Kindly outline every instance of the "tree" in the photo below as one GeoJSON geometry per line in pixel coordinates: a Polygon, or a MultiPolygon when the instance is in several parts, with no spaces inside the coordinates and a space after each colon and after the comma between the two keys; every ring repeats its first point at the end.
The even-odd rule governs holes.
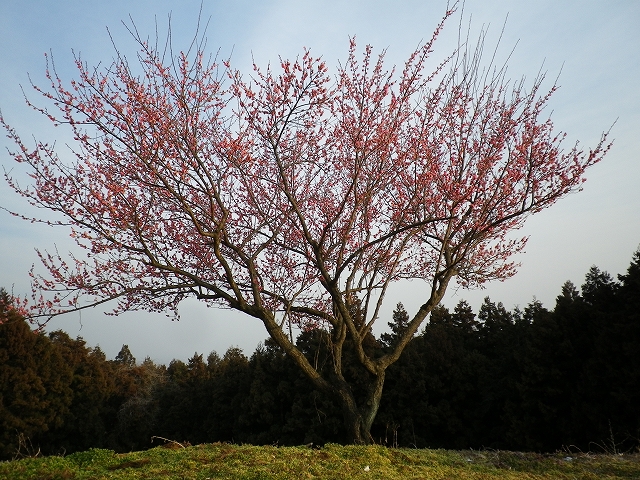
{"type": "Polygon", "coordinates": [[[72,372],[57,349],[42,332],[34,332],[21,314],[21,310],[14,300],[5,290],[0,288],[0,459],[6,460],[16,455],[19,450],[21,439],[32,443],[39,451],[41,447],[48,453],[47,445],[41,445],[42,437],[48,432],[61,426],[65,417],[69,411],[72,399],[71,381],[72,372]]]}
{"type": "Polygon", "coordinates": [[[380,339],[383,344],[388,347],[393,347],[396,339],[400,338],[406,329],[409,322],[410,318],[402,303],[398,303],[392,314],[392,321],[387,324],[391,331],[390,333],[385,333],[381,334],[380,339]]]}
{"type": "Polygon", "coordinates": [[[127,344],[123,344],[119,352],[114,359],[114,363],[118,364],[125,368],[132,368],[136,366],[136,360],[129,348],[127,344]]]}
{"type": "Polygon", "coordinates": [[[594,150],[562,149],[563,135],[555,132],[551,121],[540,117],[556,86],[544,93],[541,75],[526,89],[524,80],[513,83],[505,77],[506,69],[490,63],[483,68],[481,41],[475,48],[466,41],[431,73],[426,68],[435,41],[452,9],[437,27],[431,39],[412,52],[401,71],[384,69],[384,52],[375,58],[369,45],[359,61],[355,40],[351,40],[348,57],[332,78],[324,61],[305,50],[300,59],[280,61],[280,72],[256,67],[250,82],[227,61],[218,64],[207,60],[197,36],[192,50],[172,57],[131,30],[140,47],[136,68],[120,52],[109,68],[91,68],[77,58],[78,78],[66,86],[53,67],[46,69],[51,88],[33,87],[54,105],[50,108],[34,106],[55,124],[67,126],[75,136],[74,161],[68,161],[51,145],[38,143],[30,149],[4,119],[0,119],[17,146],[12,158],[29,168],[33,184],[22,187],[8,174],[9,184],[34,205],[63,216],[45,223],[71,226],[71,235],[87,255],[40,253],[48,274],[35,277],[32,317],[38,320],[116,300],[115,313],[138,309],[177,312],[180,301],[192,296],[212,305],[235,309],[261,320],[272,339],[290,356],[319,389],[334,397],[341,405],[349,439],[368,443],[388,367],[395,362],[455,278],[466,287],[512,276],[517,268],[509,257],[523,248],[525,239],[507,237],[528,218],[580,186],[585,171],[607,152],[606,133],[594,150]],[[424,281],[424,298],[390,352],[369,354],[365,346],[390,284],[407,279],[424,281]],[[331,341],[332,370],[323,376],[295,345],[290,326],[325,328],[331,341]],[[343,354],[347,346],[369,377],[365,400],[357,401],[343,371],[343,354]],[[350,307],[356,299],[361,305],[357,322],[350,307]]]}
{"type": "Polygon", "coordinates": [[[114,376],[103,352],[98,348],[93,350],[86,347],[85,341],[80,337],[72,339],[64,331],[58,330],[49,334],[52,345],[62,357],[66,368],[70,369],[72,374],[69,387],[73,395],[67,412],[63,419],[61,426],[46,435],[46,439],[53,451],[64,451],[68,453],[85,450],[92,447],[105,447],[110,426],[110,419],[109,399],[114,393],[114,376]]]}
{"type": "Polygon", "coordinates": [[[243,354],[241,349],[232,347],[227,350],[220,363],[218,375],[215,377],[209,397],[207,398],[208,402],[214,408],[209,408],[206,421],[208,433],[217,440],[226,441],[233,441],[239,432],[240,416],[243,409],[242,401],[249,396],[251,381],[251,375],[248,358],[243,354]]]}

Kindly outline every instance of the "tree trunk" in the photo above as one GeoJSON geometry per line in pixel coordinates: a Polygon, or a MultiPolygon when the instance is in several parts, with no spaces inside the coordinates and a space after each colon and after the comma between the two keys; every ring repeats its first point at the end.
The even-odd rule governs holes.
{"type": "Polygon", "coordinates": [[[341,404],[347,437],[347,441],[352,444],[370,444],[375,443],[371,434],[371,428],[379,408],[384,381],[385,373],[383,370],[374,378],[369,386],[364,405],[358,406],[351,389],[343,379],[333,393],[341,404]]]}
{"type": "Polygon", "coordinates": [[[368,429],[363,417],[350,391],[345,391],[341,389],[337,393],[338,399],[341,403],[347,438],[347,442],[353,444],[371,444],[370,425],[368,429]]]}
{"type": "Polygon", "coordinates": [[[333,397],[342,408],[345,428],[348,442],[355,444],[372,444],[373,440],[370,431],[379,408],[385,377],[385,370],[391,362],[378,366],[375,374],[369,372],[369,379],[364,398],[359,407],[351,386],[344,378],[342,366],[342,347],[346,334],[346,328],[341,331],[341,336],[336,338],[333,342],[333,357],[334,363],[333,374],[328,374],[325,379],[305,356],[290,340],[277,323],[270,312],[263,310],[258,315],[253,314],[263,321],[271,337],[302,370],[318,389],[333,397]]]}

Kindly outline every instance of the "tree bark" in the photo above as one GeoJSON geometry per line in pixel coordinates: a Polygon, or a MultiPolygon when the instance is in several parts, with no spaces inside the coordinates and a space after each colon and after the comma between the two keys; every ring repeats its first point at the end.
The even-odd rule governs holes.
{"type": "Polygon", "coordinates": [[[358,405],[351,388],[343,378],[334,388],[333,395],[340,404],[342,408],[344,423],[348,442],[352,444],[370,444],[375,443],[371,434],[371,428],[378,411],[382,394],[385,376],[385,372],[381,371],[374,378],[368,387],[367,394],[362,405],[358,405]]]}

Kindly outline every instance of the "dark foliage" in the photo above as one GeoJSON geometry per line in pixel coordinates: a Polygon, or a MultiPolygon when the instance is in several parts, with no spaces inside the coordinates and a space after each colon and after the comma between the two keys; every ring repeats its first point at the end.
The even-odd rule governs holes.
{"type": "Polygon", "coordinates": [[[11,305],[11,299],[4,290],[0,290],[0,458],[8,458],[17,451],[20,438],[28,438],[37,441],[47,433],[62,426],[65,418],[69,413],[73,397],[71,387],[73,373],[60,352],[44,334],[32,331],[30,327],[11,305]]]}
{"type": "MultiPolygon", "coordinates": [[[[396,446],[474,448],[551,451],[564,447],[617,452],[638,448],[640,442],[640,279],[640,252],[636,252],[628,269],[618,280],[592,266],[579,291],[570,281],[564,284],[553,311],[534,301],[523,310],[510,311],[486,298],[477,315],[462,301],[452,311],[438,306],[424,330],[410,342],[400,360],[388,369],[382,402],[372,432],[375,442],[396,446]]],[[[174,359],[167,368],[148,359],[139,364],[126,344],[114,360],[107,360],[99,347],[89,349],[81,338],[73,339],[60,330],[46,335],[33,331],[11,304],[10,296],[0,291],[0,457],[13,458],[25,437],[43,453],[67,453],[99,446],[124,451],[152,447],[152,436],[195,444],[214,441],[290,445],[346,441],[340,404],[314,389],[311,383],[276,345],[268,340],[248,358],[237,348],[230,348],[221,359],[214,351],[206,358],[196,352],[186,363],[174,359]]],[[[319,328],[301,333],[297,345],[319,371],[328,372],[332,363],[329,334],[319,328]]],[[[373,357],[391,347],[410,320],[402,304],[398,304],[386,333],[377,340],[369,333],[364,346],[373,357]]],[[[357,398],[363,397],[367,373],[345,354],[346,374],[357,398]]],[[[355,296],[351,306],[356,319],[359,304],[355,296]]]]}

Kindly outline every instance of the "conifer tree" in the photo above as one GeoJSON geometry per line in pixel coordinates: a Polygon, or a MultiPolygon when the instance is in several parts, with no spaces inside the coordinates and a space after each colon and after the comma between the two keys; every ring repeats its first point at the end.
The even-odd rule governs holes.
{"type": "Polygon", "coordinates": [[[81,338],[71,339],[67,333],[59,330],[49,334],[52,345],[62,356],[66,366],[73,372],[70,387],[73,393],[71,404],[61,427],[47,436],[47,441],[58,449],[63,450],[69,453],[95,447],[107,447],[108,430],[113,427],[113,412],[109,405],[109,399],[114,393],[115,384],[110,366],[107,362],[103,352],[99,348],[93,349],[88,348],[85,341],[81,338]]]}
{"type": "Polygon", "coordinates": [[[126,368],[133,368],[136,364],[136,360],[130,350],[128,345],[123,344],[122,348],[116,356],[114,362],[126,368]]]}
{"type": "Polygon", "coordinates": [[[410,319],[408,312],[405,310],[404,306],[400,301],[396,306],[392,314],[392,321],[387,324],[391,331],[390,333],[385,333],[381,334],[380,339],[383,344],[388,347],[393,347],[395,343],[404,333],[408,326],[410,319]]]}
{"type": "Polygon", "coordinates": [[[0,459],[10,459],[17,452],[20,439],[29,440],[37,450],[45,433],[61,426],[71,404],[72,392],[70,386],[72,379],[72,371],[65,363],[63,358],[43,333],[33,331],[13,303],[12,299],[4,290],[0,289],[0,348],[0,459]]]}

